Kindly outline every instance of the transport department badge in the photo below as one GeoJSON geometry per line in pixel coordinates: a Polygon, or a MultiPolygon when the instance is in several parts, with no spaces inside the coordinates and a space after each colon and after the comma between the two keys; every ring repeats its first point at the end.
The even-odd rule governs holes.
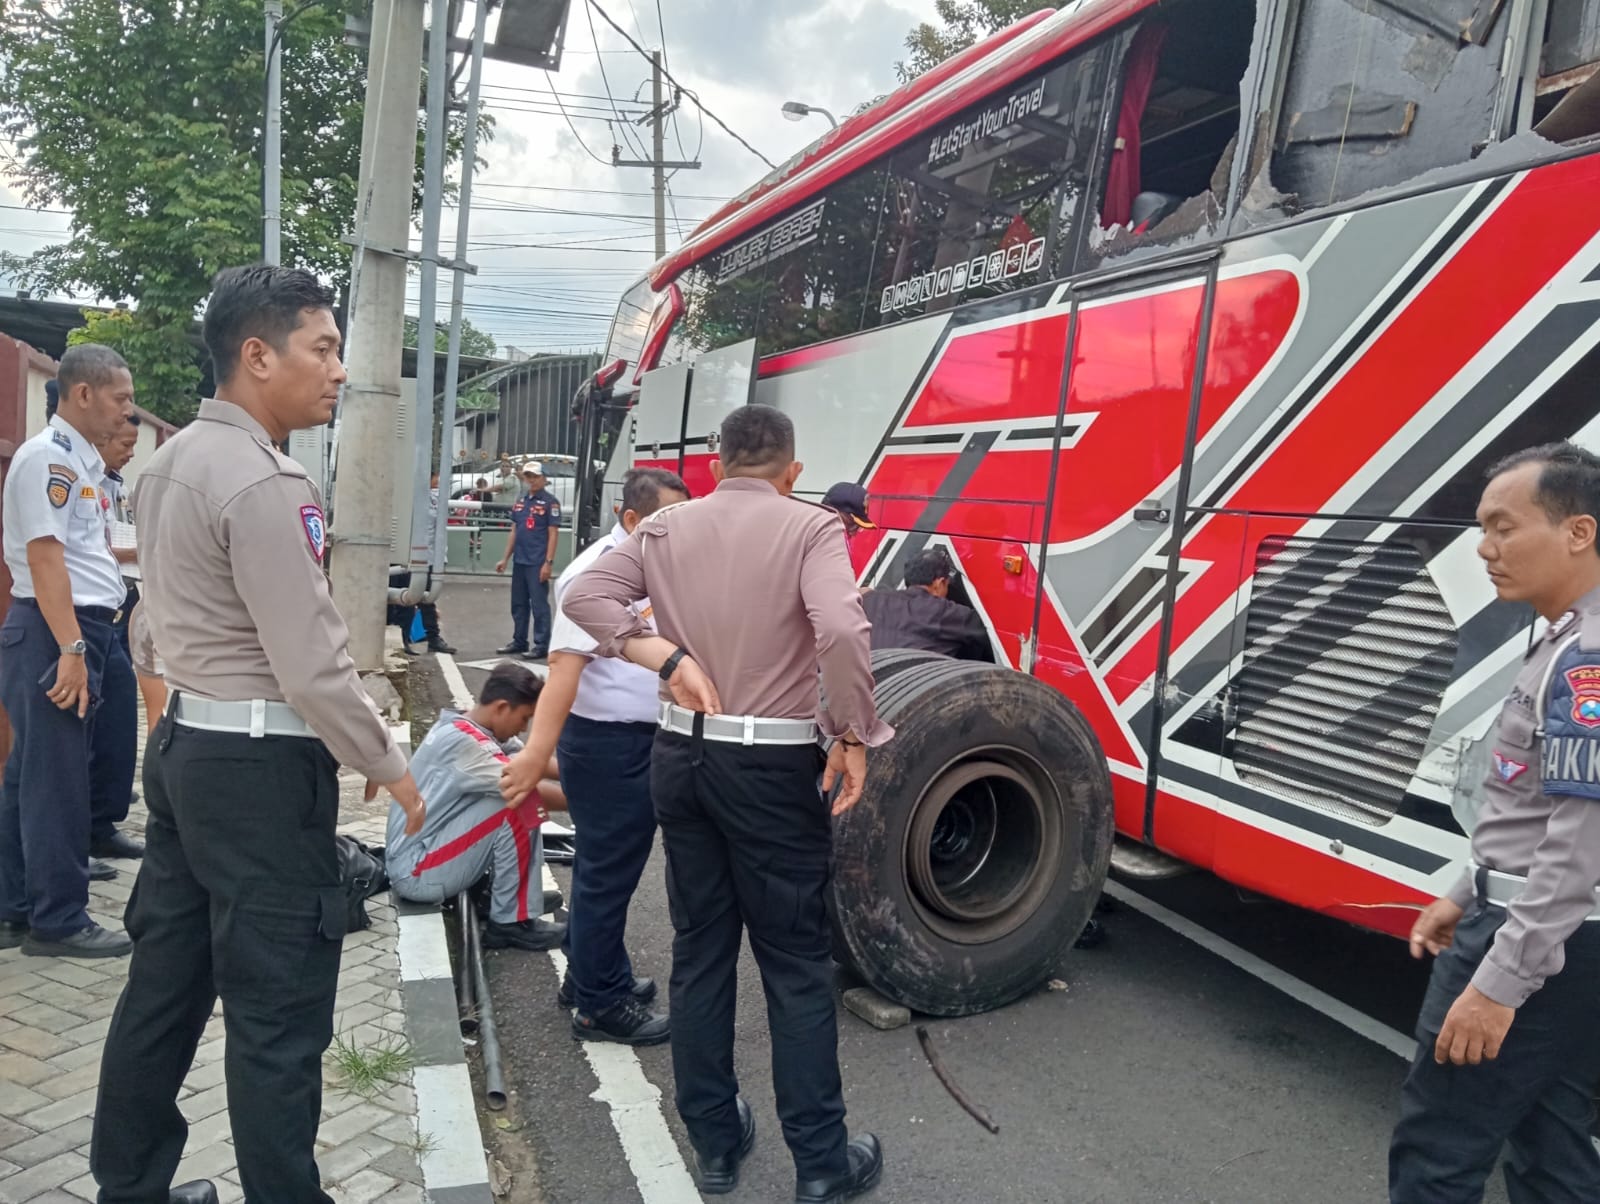
{"type": "Polygon", "coordinates": [[[320,562],[324,556],[326,536],[324,515],[320,508],[314,505],[306,505],[301,508],[300,515],[303,527],[315,557],[320,562]]]}
{"type": "Polygon", "coordinates": [[[1573,692],[1571,716],[1576,723],[1589,728],[1600,727],[1600,666],[1582,665],[1565,671],[1565,677],[1573,692]]]}

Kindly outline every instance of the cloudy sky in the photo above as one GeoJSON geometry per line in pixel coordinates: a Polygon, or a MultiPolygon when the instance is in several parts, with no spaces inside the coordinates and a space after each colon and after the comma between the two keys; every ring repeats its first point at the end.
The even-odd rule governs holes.
{"type": "MultiPolygon", "coordinates": [[[[610,166],[613,141],[622,146],[622,158],[649,158],[649,129],[616,119],[648,108],[650,65],[581,0],[574,0],[561,70],[552,74],[487,62],[483,95],[497,121],[496,139],[481,151],[489,167],[476,176],[469,257],[480,269],[467,283],[466,314],[501,344],[532,352],[595,348],[602,343],[619,294],[653,261],[651,171],[610,166]]],[[[730,127],[776,164],[828,130],[824,117],[791,123],[779,113],[783,101],[794,98],[843,114],[895,84],[894,68],[910,28],[933,15],[933,0],[658,0],[598,0],[599,6],[649,50],[665,44],[670,71],[730,127]]],[[[701,170],[681,172],[671,181],[668,249],[724,199],[757,181],[768,168],[714,125],[686,96],[667,137],[667,158],[700,159],[701,170]]],[[[0,183],[0,247],[26,254],[60,237],[68,227],[66,215],[29,211],[0,183]]],[[[445,212],[445,247],[453,247],[456,213],[445,212]]],[[[439,294],[448,300],[447,276],[439,294]]]]}

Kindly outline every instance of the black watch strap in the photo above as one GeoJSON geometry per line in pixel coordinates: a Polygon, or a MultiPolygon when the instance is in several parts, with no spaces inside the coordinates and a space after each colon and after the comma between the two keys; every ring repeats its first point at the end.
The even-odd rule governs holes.
{"type": "Polygon", "coordinates": [[[673,652],[663,664],[659,672],[659,676],[663,682],[669,682],[679,664],[687,655],[686,650],[680,647],[673,652]]]}

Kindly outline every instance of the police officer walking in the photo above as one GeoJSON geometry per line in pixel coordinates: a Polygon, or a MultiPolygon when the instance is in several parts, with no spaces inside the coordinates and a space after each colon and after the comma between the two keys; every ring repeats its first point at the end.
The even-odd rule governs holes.
{"type": "Polygon", "coordinates": [[[658,671],[672,702],[663,702],[652,756],[651,788],[666,853],[668,894],[675,935],[671,981],[676,1102],[695,1150],[701,1192],[731,1192],[754,1139],[754,1120],[739,1093],[733,1067],[735,976],[742,929],[747,929],[766,992],[778,1113],[797,1168],[797,1204],[833,1204],[875,1186],[882,1172],[882,1152],[871,1134],[850,1141],[845,1127],[825,902],[831,851],[830,809],[818,791],[842,779],[836,814],[858,801],[866,773],[866,749],[893,736],[875,712],[867,623],[835,514],[789,497],[799,474],[792,421],[776,409],[753,404],[734,410],[722,424],[714,493],[655,515],[575,580],[563,600],[565,612],[598,643],[597,651],[658,671]],[[656,631],[636,603],[649,596],[656,631]],[[819,670],[830,708],[819,707],[819,670]],[[819,734],[835,741],[824,758],[819,734]]]}
{"type": "MultiPolygon", "coordinates": [[[[0,791],[0,949],[21,946],[25,955],[111,958],[127,954],[129,938],[102,928],[88,917],[91,753],[110,660],[120,655],[113,628],[123,606],[125,587],[109,542],[103,507],[104,461],[96,449],[125,425],[132,411],[133,384],[125,361],[111,348],[91,344],[68,348],[58,367],[58,408],[45,429],[18,448],[4,483],[4,557],[13,580],[12,604],[0,632],[0,697],[13,725],[13,742],[0,791]]],[[[124,783],[123,809],[131,784],[124,783]]]]}
{"type": "Polygon", "coordinates": [[[187,1126],[176,1099],[216,999],[223,1000],[229,1109],[243,1195],[254,1204],[328,1204],[313,1152],[321,1104],[321,1057],[329,1044],[346,911],[335,841],[341,763],[388,787],[418,830],[426,812],[401,753],[357,677],[322,568],[326,532],[319,494],[300,465],[276,449],[293,432],[329,422],[344,375],[330,292],[303,270],[252,265],[219,273],[204,318],[203,337],[215,367],[218,398],[203,402],[196,421],[157,451],[135,488],[149,624],[173,693],[146,754],[147,850],[126,920],[135,945],[128,980],[105,1042],[90,1161],[103,1204],[163,1200],[184,1149],[187,1126]]]}
{"type": "Polygon", "coordinates": [[[1450,892],[1424,909],[1411,932],[1411,954],[1437,957],[1418,1021],[1419,1048],[1403,1089],[1401,1117],[1390,1150],[1390,1195],[1395,1204],[1454,1204],[1479,1200],[1504,1143],[1511,1145],[1504,1172],[1511,1204],[1600,1200],[1600,1160],[1589,1134],[1600,1054],[1600,743],[1600,458],[1567,443],[1519,452],[1494,467],[1477,511],[1483,535],[1478,549],[1501,600],[1531,604],[1549,624],[1529,652],[1493,730],[1492,765],[1472,839],[1470,863],[1450,892]]]}
{"type": "MultiPolygon", "coordinates": [[[[559,579],[548,681],[542,692],[527,745],[503,770],[501,791],[509,806],[535,789],[552,752],[556,752],[571,819],[583,835],[575,846],[567,939],[568,972],[558,992],[558,1004],[576,1010],[571,1027],[577,1038],[647,1046],[670,1039],[670,1021],[646,1007],[657,992],[652,980],[635,976],[624,944],[628,909],[652,849],[656,827],[650,780],[651,755],[659,712],[658,678],[649,669],[595,654],[595,641],[567,616],[560,601],[588,568],[626,541],[639,523],[666,506],[686,501],[689,491],[679,476],[661,469],[643,468],[627,472],[622,487],[622,515],[608,538],[596,542],[577,557],[559,579]]],[[[649,615],[649,600],[640,600],[634,610],[649,615]]]]}
{"type": "Polygon", "coordinates": [[[529,461],[522,466],[521,475],[526,490],[512,506],[512,525],[503,558],[495,566],[496,573],[504,573],[509,561],[512,567],[512,611],[514,626],[512,641],[496,651],[502,655],[526,655],[535,660],[547,657],[551,620],[548,587],[556,557],[561,511],[559,501],[546,487],[547,481],[539,461],[529,461]],[[528,644],[530,613],[533,621],[533,647],[528,644]]]}

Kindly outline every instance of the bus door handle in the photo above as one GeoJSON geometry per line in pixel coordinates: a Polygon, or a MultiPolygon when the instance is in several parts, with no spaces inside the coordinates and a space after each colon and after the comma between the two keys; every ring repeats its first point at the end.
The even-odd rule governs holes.
{"type": "Polygon", "coordinates": [[[1152,522],[1164,525],[1170,523],[1172,515],[1170,508],[1150,504],[1134,509],[1133,516],[1135,520],[1141,522],[1152,522]]]}

